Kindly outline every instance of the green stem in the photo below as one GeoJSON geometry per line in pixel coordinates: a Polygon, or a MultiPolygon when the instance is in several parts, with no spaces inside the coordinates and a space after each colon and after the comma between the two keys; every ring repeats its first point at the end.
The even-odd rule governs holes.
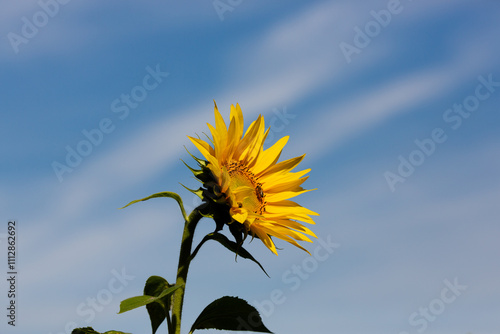
{"type": "Polygon", "coordinates": [[[167,310],[166,315],[167,325],[168,333],[172,333],[173,329],[172,330],[172,325],[171,321],[170,312],[168,311],[167,310]]]}
{"type": "Polygon", "coordinates": [[[172,327],[174,330],[173,334],[181,334],[181,320],[186,281],[190,263],[191,251],[194,233],[197,224],[202,217],[202,216],[197,207],[191,213],[185,222],[180,251],[176,285],[182,286],[176,290],[173,296],[172,321],[172,327]]]}

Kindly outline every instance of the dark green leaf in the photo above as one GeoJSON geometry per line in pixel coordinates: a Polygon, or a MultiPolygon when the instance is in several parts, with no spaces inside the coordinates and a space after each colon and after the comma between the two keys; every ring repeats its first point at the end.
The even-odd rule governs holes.
{"type": "MultiPolygon", "coordinates": [[[[87,327],[83,328],[77,328],[72,331],[72,334],[101,334],[101,333],[100,333],[92,329],[94,328],[91,327],[87,327]]],[[[102,333],[103,334],[129,334],[131,333],[126,333],[124,332],[111,330],[104,333],[102,333]]]]}
{"type": "Polygon", "coordinates": [[[98,332],[94,331],[92,327],[87,327],[83,328],[75,328],[72,332],[71,334],[101,334],[98,332]]]}
{"type": "MultiPolygon", "coordinates": [[[[154,334],[165,319],[168,315],[170,308],[170,304],[171,296],[169,295],[154,303],[147,304],[146,307],[150,318],[153,334],[154,334]]],[[[150,276],[146,282],[144,290],[144,295],[148,295],[157,297],[166,289],[171,287],[167,281],[163,278],[159,276],[150,276]]]]}
{"type": "Polygon", "coordinates": [[[226,296],[216,300],[207,306],[200,314],[191,327],[190,334],[199,329],[213,329],[237,331],[248,331],[268,333],[272,333],[264,325],[258,311],[244,300],[236,297],[226,296]]]}
{"type": "Polygon", "coordinates": [[[154,302],[161,302],[162,298],[170,295],[181,286],[174,286],[164,290],[160,295],[156,296],[145,295],[141,296],[132,297],[122,301],[120,304],[120,309],[119,313],[121,313],[134,309],[138,307],[144,306],[154,302]]]}
{"type": "Polygon", "coordinates": [[[263,270],[265,274],[269,277],[269,276],[261,264],[246,250],[238,244],[235,242],[228,239],[225,235],[218,233],[213,233],[210,238],[217,241],[227,248],[233,252],[238,256],[240,256],[244,258],[249,259],[259,265],[259,267],[263,270]]]}
{"type": "Polygon", "coordinates": [[[185,220],[187,220],[187,216],[185,211],[181,197],[177,194],[173,192],[161,192],[149,196],[142,199],[132,201],[123,207],[120,209],[122,209],[138,202],[145,201],[154,198],[163,197],[167,197],[172,198],[177,201],[181,210],[183,216],[185,220]]]}

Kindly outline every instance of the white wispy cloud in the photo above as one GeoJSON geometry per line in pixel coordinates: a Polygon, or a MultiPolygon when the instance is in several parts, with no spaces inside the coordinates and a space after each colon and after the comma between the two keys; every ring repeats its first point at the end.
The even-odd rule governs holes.
{"type": "Polygon", "coordinates": [[[401,78],[397,78],[382,86],[373,87],[366,93],[341,104],[334,103],[326,107],[320,112],[313,112],[314,116],[303,125],[308,130],[299,135],[299,144],[298,150],[306,152],[314,158],[319,158],[327,148],[331,150],[342,146],[349,140],[376,126],[379,126],[392,117],[411,110],[420,103],[440,96],[450,91],[456,82],[456,75],[448,70],[431,69],[423,73],[419,71],[401,78]],[[304,136],[311,131],[315,132],[314,142],[307,140],[304,136]],[[314,145],[318,142],[325,143],[320,146],[314,145]]]}
{"type": "Polygon", "coordinates": [[[2,38],[0,44],[2,51],[0,55],[0,62],[7,62],[28,61],[41,56],[61,58],[78,57],[78,53],[100,43],[103,39],[103,35],[110,36],[107,43],[113,43],[113,39],[125,39],[132,35],[146,34],[151,27],[144,24],[139,25],[133,24],[116,25],[113,14],[134,15],[135,19],[142,17],[162,23],[155,28],[167,32],[173,29],[178,29],[186,24],[203,26],[210,22],[217,20],[215,10],[212,17],[205,14],[207,9],[212,7],[209,3],[193,7],[186,6],[181,3],[161,3],[149,1],[138,3],[130,3],[125,8],[120,1],[109,1],[105,3],[98,1],[69,1],[63,4],[58,1],[31,0],[19,2],[4,2],[0,14],[0,34],[2,38]]]}

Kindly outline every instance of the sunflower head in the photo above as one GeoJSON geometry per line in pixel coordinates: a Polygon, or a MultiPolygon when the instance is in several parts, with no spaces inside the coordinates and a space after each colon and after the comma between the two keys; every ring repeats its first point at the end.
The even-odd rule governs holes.
{"type": "Polygon", "coordinates": [[[206,160],[195,158],[201,168],[197,170],[191,169],[196,177],[203,183],[200,194],[205,204],[203,213],[214,218],[217,226],[216,230],[221,230],[226,224],[239,244],[249,235],[259,238],[272,252],[277,253],[272,237],[284,240],[306,251],[297,241],[313,242],[308,236],[316,237],[314,233],[300,222],[315,224],[310,216],[318,214],[301,206],[289,199],[308,191],[300,186],[308,178],[303,176],[308,173],[310,169],[297,172],[291,172],[301,161],[305,155],[280,162],[278,162],[281,153],[288,140],[288,136],[282,138],[269,148],[264,150],[263,145],[270,129],[265,130],[264,119],[261,115],[244,131],[243,117],[240,105],[231,105],[229,127],[225,122],[215,104],[215,126],[208,124],[212,137],[206,141],[188,136],[206,160]]]}

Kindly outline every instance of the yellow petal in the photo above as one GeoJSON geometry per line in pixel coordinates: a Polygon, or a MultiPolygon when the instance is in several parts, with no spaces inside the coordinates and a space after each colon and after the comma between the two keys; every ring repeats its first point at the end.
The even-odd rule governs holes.
{"type": "Polygon", "coordinates": [[[309,242],[313,241],[308,237],[305,235],[292,229],[279,225],[270,223],[263,226],[266,228],[266,233],[279,237],[280,235],[283,236],[288,236],[296,240],[309,242]]]}
{"type": "Polygon", "coordinates": [[[281,154],[281,153],[289,138],[289,136],[285,136],[279,140],[273,145],[269,148],[261,153],[258,158],[253,170],[254,174],[257,174],[269,167],[277,162],[281,154]]]}
{"type": "Polygon", "coordinates": [[[215,153],[211,146],[203,140],[195,138],[188,136],[188,137],[198,149],[202,154],[205,158],[208,161],[214,165],[217,166],[219,165],[217,160],[214,156],[215,153]]]}
{"type": "Polygon", "coordinates": [[[246,198],[254,195],[255,193],[255,189],[251,187],[247,186],[240,186],[233,189],[232,188],[232,192],[236,197],[236,201],[240,202],[244,200],[246,198]]]}
{"type": "Polygon", "coordinates": [[[277,255],[278,255],[276,248],[273,242],[269,236],[259,227],[259,223],[257,222],[251,226],[251,231],[259,237],[266,247],[268,247],[271,251],[277,255]]]}
{"type": "Polygon", "coordinates": [[[214,155],[218,160],[220,162],[222,161],[221,156],[221,151],[225,146],[225,142],[223,142],[222,138],[217,129],[212,126],[213,125],[206,123],[209,128],[213,138],[214,149],[215,153],[214,155]]]}
{"type": "Polygon", "coordinates": [[[215,105],[214,111],[215,119],[215,123],[218,135],[219,134],[221,147],[225,147],[225,146],[227,142],[227,128],[223,118],[219,112],[216,106],[215,105]]]}
{"type": "Polygon", "coordinates": [[[279,219],[292,219],[297,220],[308,223],[314,225],[315,223],[313,219],[307,215],[303,214],[295,213],[281,214],[283,213],[269,213],[265,212],[265,217],[270,220],[279,219]]]}
{"type": "Polygon", "coordinates": [[[244,224],[245,221],[248,215],[248,214],[247,210],[240,208],[234,208],[234,207],[230,209],[230,214],[233,219],[242,224],[244,224]]]}
{"type": "Polygon", "coordinates": [[[247,147],[246,151],[242,154],[241,158],[248,166],[252,166],[254,163],[254,161],[262,149],[263,143],[268,134],[269,130],[265,131],[264,120],[262,117],[262,122],[258,125],[257,134],[254,141],[247,147]]]}
{"type": "Polygon", "coordinates": [[[308,169],[298,172],[279,173],[271,174],[264,176],[259,179],[260,182],[268,188],[280,183],[289,182],[300,179],[303,176],[308,173],[311,169],[308,169]]]}
{"type": "Polygon", "coordinates": [[[293,239],[287,235],[276,232],[275,230],[264,227],[262,227],[262,231],[266,234],[277,237],[278,238],[284,240],[301,249],[310,254],[306,249],[299,244],[293,239]]]}
{"type": "Polygon", "coordinates": [[[263,119],[261,115],[260,114],[258,118],[256,121],[252,122],[250,126],[245,134],[243,138],[235,149],[235,154],[233,155],[233,159],[239,159],[243,155],[242,154],[247,148],[249,146],[256,140],[257,134],[261,126],[260,124],[262,123],[263,119]]]}
{"type": "Polygon", "coordinates": [[[308,189],[310,190],[292,191],[285,191],[278,193],[274,193],[266,194],[266,200],[269,202],[279,201],[288,199],[310,191],[315,190],[317,189],[308,189]]]}
{"type": "Polygon", "coordinates": [[[235,129],[234,133],[234,137],[240,140],[243,134],[244,123],[242,111],[239,105],[240,104],[236,104],[236,108],[234,105],[231,105],[230,117],[231,123],[234,123],[234,127],[235,129]]]}
{"type": "Polygon", "coordinates": [[[282,200],[284,201],[272,202],[273,203],[268,202],[266,206],[266,211],[272,213],[300,213],[310,215],[314,215],[318,216],[319,214],[304,207],[295,202],[288,200],[282,200]]]}
{"type": "Polygon", "coordinates": [[[235,147],[239,144],[241,136],[237,138],[236,131],[236,126],[237,126],[233,119],[231,121],[229,126],[227,144],[224,153],[223,153],[226,160],[226,161],[230,161],[232,159],[235,149],[235,147]]]}
{"type": "Polygon", "coordinates": [[[221,179],[220,184],[221,188],[221,192],[225,194],[228,189],[230,184],[230,177],[226,167],[224,165],[222,168],[221,175],[221,179]]]}
{"type": "Polygon", "coordinates": [[[304,190],[299,186],[309,178],[305,177],[300,179],[281,183],[272,185],[268,187],[266,186],[265,190],[266,194],[273,193],[277,193],[287,191],[293,191],[304,190]]]}
{"type": "Polygon", "coordinates": [[[274,225],[279,225],[283,227],[296,230],[300,232],[311,236],[317,238],[317,236],[310,229],[295,221],[288,219],[282,219],[278,220],[273,220],[274,225]]]}
{"type": "Polygon", "coordinates": [[[257,177],[265,177],[269,175],[271,175],[275,173],[284,173],[288,172],[294,168],[302,161],[305,156],[305,153],[304,155],[286,160],[272,166],[258,174],[257,173],[257,177]]]}

